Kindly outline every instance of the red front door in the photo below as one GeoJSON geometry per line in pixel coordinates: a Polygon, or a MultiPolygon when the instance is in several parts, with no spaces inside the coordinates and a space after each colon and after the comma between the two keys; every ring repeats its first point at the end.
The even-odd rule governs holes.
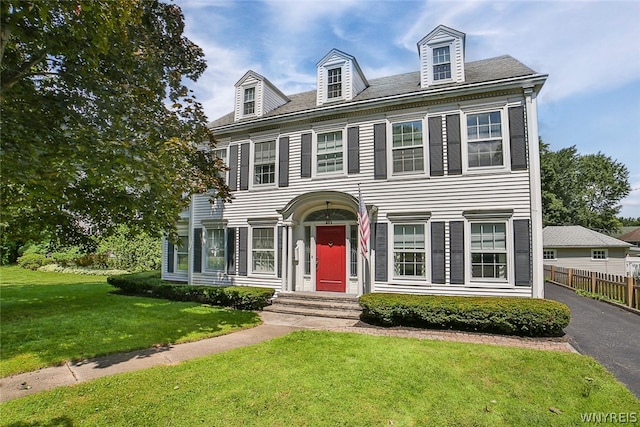
{"type": "Polygon", "coordinates": [[[346,292],[346,263],[345,226],[317,226],[316,241],[316,291],[346,292]]]}

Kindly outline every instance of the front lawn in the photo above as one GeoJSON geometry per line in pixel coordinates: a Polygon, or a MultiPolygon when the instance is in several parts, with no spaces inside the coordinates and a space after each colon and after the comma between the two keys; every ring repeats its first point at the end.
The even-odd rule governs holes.
{"type": "Polygon", "coordinates": [[[574,354],[459,343],[314,331],[299,331],[264,343],[190,361],[174,366],[166,366],[105,378],[71,387],[65,387],[0,404],[4,425],[27,426],[44,425],[175,426],[227,426],[231,425],[264,426],[384,425],[407,426],[567,426],[580,425],[582,413],[640,413],[640,402],[594,359],[574,354]]]}
{"type": "Polygon", "coordinates": [[[14,267],[1,267],[0,275],[0,377],[63,363],[68,360],[78,360],[89,357],[146,348],[160,344],[187,342],[220,335],[259,324],[260,318],[254,312],[240,311],[194,303],[178,302],[150,298],[126,296],[111,293],[116,289],[106,283],[106,277],[86,276],[32,271],[14,267]]]}

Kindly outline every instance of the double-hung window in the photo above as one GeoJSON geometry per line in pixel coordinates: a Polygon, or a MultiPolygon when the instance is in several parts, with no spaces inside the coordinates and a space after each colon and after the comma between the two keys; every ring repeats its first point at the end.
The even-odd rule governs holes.
{"type": "Polygon", "coordinates": [[[342,67],[332,68],[327,70],[327,98],[329,99],[342,97],[342,67]]]}
{"type": "Polygon", "coordinates": [[[274,227],[262,228],[253,227],[252,232],[252,250],[251,254],[252,258],[252,272],[257,273],[275,273],[275,255],[274,232],[274,227]]]}
{"type": "Polygon", "coordinates": [[[424,172],[424,155],[422,125],[422,121],[412,121],[410,122],[396,123],[392,125],[392,156],[393,174],[424,172]]]}
{"type": "Polygon", "coordinates": [[[223,228],[207,229],[206,242],[206,270],[223,271],[225,266],[225,233],[223,228]]]}
{"type": "Polygon", "coordinates": [[[316,169],[318,174],[325,174],[342,172],[344,163],[343,160],[344,155],[343,144],[342,131],[335,131],[333,132],[321,133],[317,135],[316,156],[316,169]]]}
{"type": "Polygon", "coordinates": [[[506,226],[506,222],[488,223],[477,222],[479,223],[471,223],[471,275],[473,279],[498,279],[506,281],[508,279],[507,272],[507,247],[506,226]]]}
{"type": "Polygon", "coordinates": [[[255,86],[250,88],[245,88],[244,91],[243,114],[244,116],[255,114],[255,86]]]}
{"type": "Polygon", "coordinates": [[[475,114],[467,114],[466,118],[467,132],[467,144],[468,168],[488,167],[503,166],[504,162],[502,122],[501,115],[501,111],[492,111],[475,114]]]}
{"type": "Polygon", "coordinates": [[[449,45],[442,47],[438,47],[433,49],[433,81],[451,79],[451,70],[450,49],[449,45]]]}
{"type": "Polygon", "coordinates": [[[397,278],[414,278],[418,277],[422,278],[426,278],[426,257],[425,228],[425,224],[394,224],[393,254],[393,260],[394,276],[397,278]]]}
{"type": "Polygon", "coordinates": [[[276,141],[269,141],[267,142],[256,143],[254,147],[254,176],[253,185],[275,184],[276,167],[276,141]]]}
{"type": "MultiPolygon", "coordinates": [[[[222,160],[222,164],[226,167],[228,163],[227,162],[227,151],[226,147],[221,149],[215,149],[214,152],[215,155],[222,160]]],[[[218,175],[222,178],[226,180],[227,172],[222,169],[218,171],[218,175]]]]}
{"type": "Polygon", "coordinates": [[[188,271],[188,256],[189,240],[188,236],[179,236],[179,241],[175,248],[175,253],[176,271],[188,271]]]}

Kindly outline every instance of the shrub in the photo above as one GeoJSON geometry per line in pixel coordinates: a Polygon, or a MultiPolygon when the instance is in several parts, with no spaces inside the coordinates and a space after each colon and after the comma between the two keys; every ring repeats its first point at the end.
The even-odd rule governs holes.
{"type": "Polygon", "coordinates": [[[36,253],[28,253],[18,258],[17,262],[20,267],[25,269],[36,270],[44,265],[50,264],[54,261],[44,255],[36,253]]]}
{"type": "Polygon", "coordinates": [[[160,273],[155,271],[112,276],[107,279],[108,283],[117,288],[124,294],[149,296],[179,301],[191,301],[214,305],[226,306],[244,310],[260,310],[270,304],[269,300],[274,295],[274,290],[270,288],[256,288],[252,287],[189,285],[164,281],[160,277],[160,273]]]}
{"type": "Polygon", "coordinates": [[[405,326],[485,332],[525,336],[561,336],[570,319],[570,312],[567,306],[559,302],[548,300],[511,297],[464,297],[371,293],[360,297],[359,301],[363,311],[360,319],[371,324],[386,326],[405,326]]]}
{"type": "Polygon", "coordinates": [[[61,248],[51,254],[51,257],[55,263],[61,266],[65,267],[70,266],[77,265],[76,261],[84,256],[79,247],[73,246],[74,247],[61,248]]]}
{"type": "Polygon", "coordinates": [[[100,241],[97,253],[99,261],[105,263],[110,268],[138,272],[158,269],[161,265],[161,239],[152,237],[144,233],[133,235],[126,226],[120,226],[115,234],[100,241]]]}

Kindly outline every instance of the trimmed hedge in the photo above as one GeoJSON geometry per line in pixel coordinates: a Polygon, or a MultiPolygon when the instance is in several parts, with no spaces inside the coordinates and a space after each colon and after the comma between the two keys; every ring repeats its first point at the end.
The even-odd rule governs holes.
{"type": "Polygon", "coordinates": [[[404,326],[439,329],[449,329],[537,337],[562,336],[564,328],[570,323],[570,310],[566,305],[555,301],[540,299],[509,297],[469,297],[372,293],[363,295],[358,299],[363,310],[360,318],[367,323],[383,326],[404,326]]]}
{"type": "Polygon", "coordinates": [[[224,287],[218,286],[191,285],[169,282],[162,280],[159,272],[155,271],[114,276],[107,277],[107,282],[118,289],[123,293],[131,295],[141,295],[162,298],[179,301],[192,301],[207,304],[231,307],[244,310],[260,310],[270,304],[270,298],[274,295],[274,290],[269,288],[262,288],[231,286],[224,287]]]}

